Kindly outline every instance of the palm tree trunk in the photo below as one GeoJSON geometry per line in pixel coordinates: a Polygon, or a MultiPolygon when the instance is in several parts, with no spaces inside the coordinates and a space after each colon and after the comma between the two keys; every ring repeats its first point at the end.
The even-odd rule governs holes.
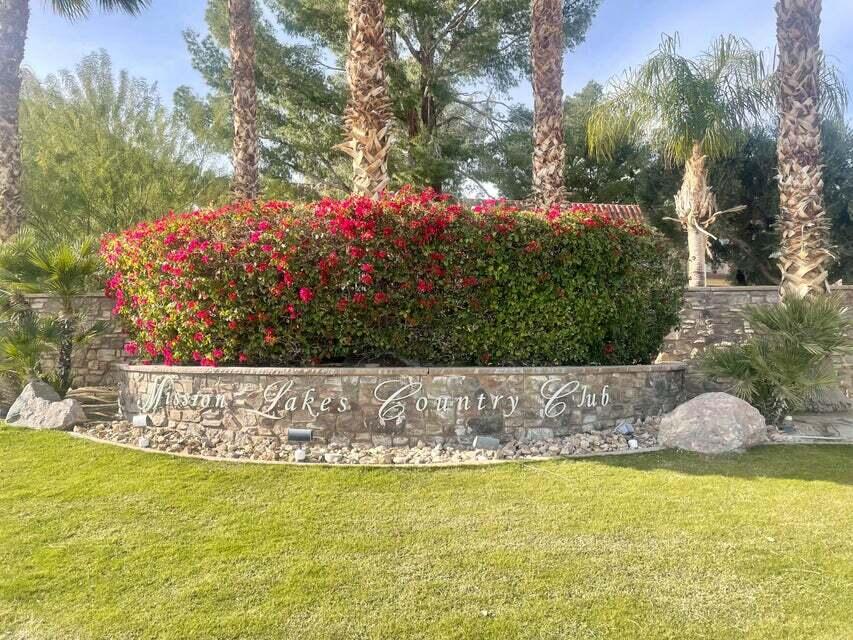
{"type": "Polygon", "coordinates": [[[823,191],[821,128],[819,109],[819,72],[821,56],[819,35],[821,0],[779,0],[776,6],[777,20],[780,125],[777,152],[779,165],[781,254],[779,265],[782,273],[781,294],[803,296],[828,290],[828,264],[832,258],[829,246],[829,227],[824,206],[823,191]]]}
{"type": "Polygon", "coordinates": [[[708,237],[706,231],[716,210],[716,198],[708,182],[707,157],[702,153],[700,142],[694,142],[691,155],[686,162],[682,186],[675,198],[676,214],[688,235],[688,264],[689,286],[694,287],[706,287],[706,256],[708,252],[708,237]]]}
{"type": "Polygon", "coordinates": [[[228,0],[229,22],[229,39],[232,73],[233,123],[234,130],[233,157],[234,176],[232,188],[235,197],[239,199],[255,199],[258,195],[258,152],[256,87],[254,71],[255,53],[255,40],[253,16],[253,0],[228,0]]]}
{"type": "Polygon", "coordinates": [[[389,180],[387,162],[390,146],[390,103],[385,72],[386,49],[385,28],[385,12],[383,0],[349,0],[348,9],[349,31],[348,35],[349,45],[346,70],[350,94],[345,117],[346,141],[337,147],[351,156],[353,165],[353,188],[355,193],[375,197],[387,187],[389,180]]]}
{"type": "Polygon", "coordinates": [[[29,18],[29,0],[0,0],[0,241],[7,239],[22,226],[24,214],[21,192],[21,152],[19,130],[19,106],[21,83],[20,67],[23,58],[29,18]]]}
{"type": "Polygon", "coordinates": [[[74,338],[76,330],[76,324],[74,318],[64,315],[60,319],[60,341],[57,362],[57,373],[59,380],[62,396],[71,387],[72,379],[72,358],[73,354],[74,338]]]}
{"type": "Polygon", "coordinates": [[[540,204],[546,206],[558,204],[565,199],[563,177],[565,151],[563,121],[562,69],[564,45],[562,0],[531,0],[531,41],[532,75],[534,99],[534,133],[533,176],[534,198],[540,204]]]}
{"type": "Polygon", "coordinates": [[[706,265],[707,245],[707,237],[696,225],[687,227],[688,251],[688,270],[689,286],[694,287],[705,287],[707,284],[707,269],[706,265]]]}

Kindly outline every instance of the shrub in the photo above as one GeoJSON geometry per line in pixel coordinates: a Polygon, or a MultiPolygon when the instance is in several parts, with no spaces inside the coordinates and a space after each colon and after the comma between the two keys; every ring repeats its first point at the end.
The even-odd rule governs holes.
{"type": "Polygon", "coordinates": [[[707,352],[702,361],[703,370],[713,375],[731,380],[730,388],[733,393],[754,405],[770,422],[777,423],[788,413],[803,409],[809,403],[820,399],[821,394],[838,383],[832,357],[850,352],[851,342],[848,336],[851,326],[846,309],[837,297],[817,296],[812,298],[787,297],[778,305],[747,307],[742,314],[756,333],[743,344],[712,349],[707,352]]]}
{"type": "Polygon", "coordinates": [[[431,364],[539,365],[648,362],[677,317],[684,286],[679,264],[647,227],[578,211],[523,212],[497,201],[468,209],[432,192],[416,193],[404,190],[378,201],[355,197],[300,206],[277,202],[235,204],[218,210],[168,216],[104,239],[103,254],[114,273],[106,288],[133,339],[126,350],[164,363],[232,364],[303,364],[327,361],[400,360],[431,364]]]}
{"type": "Polygon", "coordinates": [[[52,384],[62,396],[72,385],[72,358],[75,347],[108,330],[107,323],[102,321],[91,322],[75,298],[92,290],[92,286],[102,274],[103,265],[98,254],[98,243],[92,237],[85,237],[73,242],[50,242],[27,231],[23,231],[0,245],[0,353],[0,360],[17,371],[19,376],[39,377],[52,384]],[[52,316],[35,314],[21,309],[24,293],[54,295],[60,303],[59,312],[52,316]],[[52,369],[42,374],[32,366],[39,350],[46,357],[51,351],[55,341],[56,361],[52,369]],[[22,343],[27,343],[26,349],[21,352],[22,343]]]}

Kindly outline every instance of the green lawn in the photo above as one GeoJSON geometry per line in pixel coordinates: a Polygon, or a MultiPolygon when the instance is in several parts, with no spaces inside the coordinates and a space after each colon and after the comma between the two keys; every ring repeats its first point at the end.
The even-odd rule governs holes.
{"type": "Polygon", "coordinates": [[[68,434],[35,432],[0,427],[0,639],[370,638],[753,639],[839,640],[853,637],[853,448],[841,446],[766,447],[735,458],[709,459],[676,453],[459,469],[375,470],[352,468],[282,467],[203,462],[139,453],[71,438],[68,434]]]}

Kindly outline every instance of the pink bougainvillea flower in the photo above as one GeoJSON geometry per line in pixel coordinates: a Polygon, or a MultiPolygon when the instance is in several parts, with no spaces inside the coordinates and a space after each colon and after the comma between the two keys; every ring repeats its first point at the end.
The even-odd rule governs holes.
{"type": "MultiPolygon", "coordinates": [[[[478,322],[501,295],[505,273],[529,289],[537,306],[527,309],[523,300],[505,322],[532,323],[523,330],[536,340],[539,314],[564,316],[583,311],[565,291],[561,259],[572,255],[578,275],[594,279],[604,291],[617,296],[625,267],[635,261],[659,264],[663,258],[644,237],[652,233],[645,225],[597,214],[591,207],[522,209],[503,200],[486,201],[474,207],[452,203],[446,195],[407,187],[375,199],[355,196],[339,199],[325,198],[311,205],[247,201],[213,209],[171,214],[103,238],[100,248],[110,271],[105,289],[129,337],[125,352],[168,364],[201,363],[210,366],[227,362],[298,364],[354,355],[354,351],[389,345],[430,358],[432,324],[452,325],[457,311],[466,324],[466,334],[455,336],[471,365],[481,353],[523,358],[520,353],[507,353],[478,322]],[[526,254],[548,251],[533,261],[526,254]]],[[[628,354],[598,338],[596,344],[569,346],[575,342],[549,338],[554,362],[595,353],[609,362],[617,357],[644,359],[648,354],[628,354]]],[[[661,287],[642,282],[642,292],[660,296],[661,287]]],[[[607,335],[621,335],[622,325],[606,328],[607,335]]]]}

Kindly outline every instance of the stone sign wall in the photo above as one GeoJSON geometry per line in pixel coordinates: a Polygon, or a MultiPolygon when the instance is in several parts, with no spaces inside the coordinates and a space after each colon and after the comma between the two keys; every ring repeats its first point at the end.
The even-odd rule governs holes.
{"type": "MultiPolygon", "coordinates": [[[[667,336],[657,362],[685,362],[689,365],[686,383],[687,394],[691,397],[707,391],[718,391],[718,386],[701,374],[695,364],[697,359],[708,347],[726,343],[742,342],[752,331],[739,312],[747,305],[776,304],[779,300],[777,287],[728,287],[694,288],[688,290],[681,316],[680,327],[667,336]]],[[[853,354],[837,359],[837,363],[842,389],[849,395],[853,395],[853,354]]],[[[835,290],[853,308],[853,286],[842,286],[835,290]]]]}
{"type": "Polygon", "coordinates": [[[117,367],[122,412],[128,419],[144,414],[151,425],[201,435],[210,430],[242,437],[285,436],[288,428],[312,429],[315,437],[328,442],[358,442],[389,445],[413,445],[419,440],[469,443],[479,434],[507,438],[539,439],[613,427],[621,420],[660,414],[674,408],[683,399],[685,366],[681,364],[620,367],[494,368],[216,368],[125,365],[117,367]]]}

